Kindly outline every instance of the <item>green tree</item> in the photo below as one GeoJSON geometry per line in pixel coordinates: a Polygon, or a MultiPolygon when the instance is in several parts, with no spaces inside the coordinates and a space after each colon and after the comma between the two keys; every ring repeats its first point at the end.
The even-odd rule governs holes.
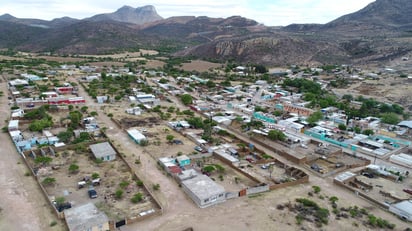
{"type": "Polygon", "coordinates": [[[381,122],[388,124],[396,125],[397,124],[400,122],[399,116],[397,114],[393,113],[385,113],[381,115],[381,122]]]}
{"type": "Polygon", "coordinates": [[[347,125],[341,124],[338,125],[339,130],[344,131],[346,131],[347,127],[345,126],[347,125]]]}
{"type": "Polygon", "coordinates": [[[270,130],[268,134],[268,138],[275,141],[279,140],[280,141],[285,141],[286,137],[286,136],[282,131],[278,130],[270,130]]]}
{"type": "Polygon", "coordinates": [[[34,161],[36,164],[40,164],[47,165],[52,162],[53,159],[50,157],[44,156],[46,157],[40,156],[39,156],[35,158],[34,161]]]}
{"type": "Polygon", "coordinates": [[[374,131],[370,129],[367,129],[363,131],[364,136],[365,135],[369,135],[367,136],[372,135],[374,134],[374,131]]]}
{"type": "Polygon", "coordinates": [[[63,132],[59,132],[57,135],[57,137],[58,137],[60,141],[67,143],[71,138],[73,135],[73,133],[69,131],[61,131],[63,132]]]}
{"type": "Polygon", "coordinates": [[[180,98],[182,102],[184,105],[188,105],[192,104],[193,100],[192,96],[188,94],[184,94],[180,96],[180,98]]]}
{"type": "Polygon", "coordinates": [[[316,124],[316,122],[320,121],[323,117],[323,115],[321,111],[317,111],[315,112],[308,117],[306,121],[310,124],[312,125],[316,124]]]}
{"type": "Polygon", "coordinates": [[[170,134],[169,133],[166,137],[166,138],[169,143],[173,143],[172,142],[174,138],[174,136],[170,134]]]}
{"type": "Polygon", "coordinates": [[[142,193],[138,193],[136,194],[131,198],[131,202],[133,203],[137,203],[143,200],[143,195],[142,193]]]}

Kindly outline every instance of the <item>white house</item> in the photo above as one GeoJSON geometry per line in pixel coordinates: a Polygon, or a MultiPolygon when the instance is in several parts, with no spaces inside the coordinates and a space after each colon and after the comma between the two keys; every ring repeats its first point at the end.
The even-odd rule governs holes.
{"type": "Polygon", "coordinates": [[[412,200],[406,200],[396,203],[390,205],[389,210],[391,212],[395,214],[401,218],[408,221],[412,221],[412,200]]]}
{"type": "Polygon", "coordinates": [[[110,161],[116,159],[116,152],[110,144],[111,143],[105,142],[104,143],[100,143],[91,145],[89,146],[92,152],[96,159],[99,159],[103,161],[110,161]]]}
{"type": "Polygon", "coordinates": [[[216,183],[206,175],[201,174],[193,178],[182,181],[182,188],[200,208],[204,208],[219,203],[226,201],[225,192],[224,187],[216,183]]]}

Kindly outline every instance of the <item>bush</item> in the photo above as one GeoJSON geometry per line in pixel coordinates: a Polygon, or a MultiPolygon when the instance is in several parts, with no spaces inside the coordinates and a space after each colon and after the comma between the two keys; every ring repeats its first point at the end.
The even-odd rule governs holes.
{"type": "Polygon", "coordinates": [[[140,193],[135,194],[131,199],[132,204],[133,203],[137,203],[142,201],[143,199],[143,195],[140,193]]]}
{"type": "Polygon", "coordinates": [[[120,188],[124,189],[128,187],[130,183],[127,181],[123,181],[119,183],[120,188]]]}
{"type": "Polygon", "coordinates": [[[48,177],[46,178],[41,182],[45,185],[53,185],[56,181],[56,179],[54,178],[48,177]]]}
{"type": "Polygon", "coordinates": [[[123,195],[124,191],[122,189],[118,189],[117,191],[116,189],[115,196],[116,199],[121,199],[123,195]]]}
{"type": "Polygon", "coordinates": [[[144,181],[138,180],[136,181],[136,185],[141,187],[142,186],[144,185],[143,182],[144,181]]]}
{"type": "Polygon", "coordinates": [[[316,193],[317,194],[318,193],[322,190],[321,189],[319,186],[312,186],[312,188],[315,194],[316,193]]]}
{"type": "Polygon", "coordinates": [[[100,178],[100,175],[98,173],[94,173],[91,175],[92,179],[96,179],[100,178]]]}
{"type": "Polygon", "coordinates": [[[160,185],[158,184],[154,184],[153,186],[153,190],[157,191],[158,190],[160,189],[160,185]]]}
{"type": "Polygon", "coordinates": [[[56,221],[52,221],[50,224],[50,227],[56,226],[57,224],[57,222],[56,221]]]}
{"type": "Polygon", "coordinates": [[[69,167],[69,169],[68,169],[70,173],[77,173],[79,169],[79,166],[75,164],[71,164],[69,167]]]}

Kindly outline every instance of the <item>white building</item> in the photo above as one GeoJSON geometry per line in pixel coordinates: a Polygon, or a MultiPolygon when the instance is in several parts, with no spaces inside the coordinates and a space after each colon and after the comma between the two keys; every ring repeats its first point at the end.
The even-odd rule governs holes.
{"type": "Polygon", "coordinates": [[[226,201],[225,192],[224,187],[216,183],[211,179],[207,176],[201,174],[196,177],[182,181],[182,188],[200,208],[204,208],[210,206],[226,201]]]}
{"type": "Polygon", "coordinates": [[[140,132],[138,130],[133,128],[134,129],[131,129],[127,130],[127,132],[129,136],[132,140],[138,144],[140,144],[141,141],[146,140],[148,139],[140,132]]]}
{"type": "Polygon", "coordinates": [[[401,218],[408,221],[412,221],[412,200],[406,200],[396,203],[390,205],[389,210],[391,212],[395,214],[401,218]]]}

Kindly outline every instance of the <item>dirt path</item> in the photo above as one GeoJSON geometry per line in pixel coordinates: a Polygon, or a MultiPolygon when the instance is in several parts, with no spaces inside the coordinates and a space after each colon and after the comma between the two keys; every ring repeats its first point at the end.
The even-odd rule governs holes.
{"type": "MultiPolygon", "coordinates": [[[[49,223],[58,219],[51,213],[51,209],[47,203],[37,184],[32,176],[24,176],[28,169],[23,162],[9,136],[8,133],[0,133],[0,154],[2,157],[0,164],[0,230],[29,230],[33,231],[62,230],[66,229],[64,225],[60,222],[52,228],[49,223]]],[[[0,119],[2,126],[7,126],[5,120],[9,119],[10,111],[7,98],[7,86],[4,81],[0,83],[0,91],[4,92],[5,96],[0,97],[0,119]]]]}

